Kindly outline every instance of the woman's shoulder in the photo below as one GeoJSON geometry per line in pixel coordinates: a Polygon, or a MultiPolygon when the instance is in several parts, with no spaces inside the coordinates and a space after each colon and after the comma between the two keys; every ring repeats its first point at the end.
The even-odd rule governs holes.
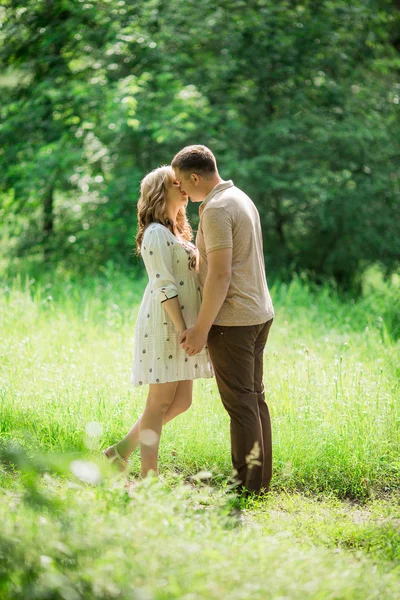
{"type": "Polygon", "coordinates": [[[154,222],[147,226],[143,236],[143,242],[144,246],[150,247],[155,245],[159,246],[164,243],[168,246],[172,246],[177,241],[174,235],[170,231],[169,229],[160,223],[154,222]]]}

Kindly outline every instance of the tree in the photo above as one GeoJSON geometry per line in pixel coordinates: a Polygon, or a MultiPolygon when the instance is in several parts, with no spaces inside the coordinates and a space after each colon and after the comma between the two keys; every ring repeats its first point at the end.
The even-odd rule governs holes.
{"type": "Polygon", "coordinates": [[[81,133],[90,127],[87,117],[100,109],[103,94],[96,94],[88,79],[88,72],[97,57],[99,42],[104,43],[98,28],[102,19],[72,2],[52,0],[19,2],[11,0],[6,3],[2,31],[2,41],[0,55],[1,64],[6,65],[15,73],[15,85],[1,90],[3,126],[0,131],[0,144],[3,150],[0,156],[0,167],[3,173],[2,189],[12,190],[14,214],[24,213],[29,215],[30,234],[24,237],[19,250],[42,243],[46,258],[54,248],[55,199],[57,194],[64,195],[76,190],[76,186],[71,178],[75,165],[91,163],[85,170],[92,175],[102,171],[98,161],[89,160],[92,156],[87,137],[81,133]],[[91,39],[82,43],[83,36],[79,32],[82,27],[92,32],[91,39]]]}
{"type": "Polygon", "coordinates": [[[316,279],[331,278],[344,288],[355,284],[368,264],[379,262],[390,272],[399,267],[400,254],[396,239],[400,238],[398,161],[399,55],[396,49],[400,19],[393,3],[385,0],[356,1],[230,0],[194,2],[150,0],[126,3],[109,0],[80,4],[66,0],[17,2],[9,0],[5,9],[0,60],[15,69],[20,85],[0,90],[4,123],[0,136],[4,148],[0,161],[4,174],[2,208],[15,216],[24,208],[30,221],[42,224],[40,236],[34,227],[29,228],[40,247],[52,236],[59,255],[71,260],[75,254],[85,267],[132,254],[135,205],[140,178],[153,167],[167,163],[179,148],[188,143],[205,143],[215,150],[223,177],[232,178],[255,200],[262,218],[267,267],[289,278],[293,271],[305,272],[316,279]]]}
{"type": "Polygon", "coordinates": [[[21,253],[43,248],[45,259],[78,254],[80,263],[86,267],[131,254],[135,223],[135,202],[141,177],[159,162],[167,162],[177,140],[182,139],[181,129],[192,127],[191,119],[206,103],[188,88],[182,88],[177,78],[162,69],[163,62],[167,61],[135,18],[134,7],[121,8],[121,3],[103,2],[80,4],[66,0],[46,0],[21,2],[8,0],[3,16],[0,55],[1,64],[12,68],[15,78],[13,86],[0,88],[3,126],[0,130],[0,167],[4,174],[1,187],[3,210],[12,221],[14,238],[18,238],[17,252],[21,253]]]}
{"type": "MultiPolygon", "coordinates": [[[[351,285],[369,264],[379,261],[390,271],[399,266],[400,250],[394,240],[400,236],[398,166],[400,154],[399,137],[397,133],[399,90],[397,80],[399,60],[390,43],[390,30],[395,19],[390,2],[300,2],[257,0],[246,2],[225,0],[216,4],[209,0],[196,5],[196,19],[191,18],[193,5],[155,3],[164,17],[160,37],[165,53],[171,56],[172,68],[179,69],[183,80],[194,84],[208,99],[211,110],[218,113],[217,123],[202,140],[216,150],[223,172],[234,177],[254,198],[262,215],[267,263],[276,271],[290,274],[293,270],[306,272],[315,277],[331,277],[344,287],[351,285]],[[172,28],[185,32],[176,39],[172,33],[172,28]]],[[[147,10],[154,10],[154,1],[147,10]]]]}

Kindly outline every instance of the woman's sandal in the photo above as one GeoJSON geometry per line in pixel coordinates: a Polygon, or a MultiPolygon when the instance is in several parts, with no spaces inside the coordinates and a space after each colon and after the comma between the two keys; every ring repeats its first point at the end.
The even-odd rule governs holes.
{"type": "Polygon", "coordinates": [[[106,449],[101,452],[108,462],[112,464],[116,461],[123,467],[123,468],[119,470],[125,471],[128,467],[128,461],[119,454],[116,444],[110,447],[112,448],[114,453],[111,457],[106,454],[106,449]]]}

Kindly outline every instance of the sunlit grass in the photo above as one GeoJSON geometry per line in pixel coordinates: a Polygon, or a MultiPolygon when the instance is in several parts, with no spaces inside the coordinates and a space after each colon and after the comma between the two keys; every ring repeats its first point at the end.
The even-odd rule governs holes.
{"type": "Polygon", "coordinates": [[[343,598],[364,600],[397,598],[399,579],[396,567],[399,558],[400,542],[396,524],[399,514],[391,515],[385,502],[351,515],[349,508],[330,501],[316,503],[300,497],[274,496],[267,504],[251,506],[239,516],[231,516],[229,502],[224,494],[206,487],[195,487],[178,481],[163,483],[149,479],[129,493],[121,486],[106,481],[96,488],[84,485],[77,480],[64,483],[48,475],[42,489],[47,495],[47,504],[38,506],[36,497],[23,501],[19,492],[8,493],[0,504],[0,517],[3,525],[0,534],[0,581],[7,598],[73,598],[206,599],[231,598],[235,600],[289,598],[335,599],[343,598]]]}
{"type": "Polygon", "coordinates": [[[123,480],[110,478],[99,450],[122,436],[144,408],[146,389],[132,390],[130,383],[133,330],[144,282],[108,273],[88,281],[16,279],[2,283],[0,301],[0,461],[4,468],[0,470],[0,596],[14,600],[132,598],[136,600],[273,599],[395,599],[399,597],[400,525],[399,501],[400,473],[399,345],[384,296],[395,297],[392,289],[384,287],[353,303],[342,301],[328,287],[315,291],[302,281],[272,287],[277,314],[265,356],[265,384],[273,422],[274,452],[273,491],[269,498],[240,502],[230,495],[227,480],[231,471],[228,418],[222,407],[214,380],[196,381],[193,408],[164,429],[161,446],[161,482],[149,480],[137,485],[139,455],[132,456],[130,479],[134,487],[125,489],[123,480]],[[211,472],[210,488],[192,478],[200,471],[211,472]]]}
{"type": "MultiPolygon", "coordinates": [[[[273,289],[277,315],[272,329],[265,359],[265,385],[273,422],[274,450],[274,484],[275,489],[325,491],[336,495],[362,498],[374,493],[386,492],[399,486],[400,425],[399,390],[399,343],[389,338],[383,339],[378,317],[363,309],[362,302],[347,306],[325,288],[315,295],[304,283],[295,280],[290,287],[280,285],[273,289]]],[[[134,322],[143,285],[119,276],[115,281],[104,279],[92,280],[89,287],[69,282],[65,286],[16,281],[1,290],[1,359],[0,382],[2,417],[1,437],[17,438],[29,447],[55,452],[88,452],[85,427],[92,422],[100,423],[103,432],[97,441],[98,449],[118,439],[142,412],[147,390],[130,388],[130,377],[134,322]]],[[[174,469],[188,475],[199,469],[211,469],[216,477],[230,475],[229,424],[213,380],[196,381],[193,408],[166,427],[163,435],[160,460],[162,469],[174,469]]],[[[138,472],[138,456],[132,456],[132,475],[138,472]]]]}

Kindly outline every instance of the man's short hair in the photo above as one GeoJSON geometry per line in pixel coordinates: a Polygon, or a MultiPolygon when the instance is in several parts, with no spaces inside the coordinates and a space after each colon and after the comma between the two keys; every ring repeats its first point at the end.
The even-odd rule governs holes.
{"type": "Polygon", "coordinates": [[[177,153],[173,159],[171,165],[173,169],[179,169],[179,171],[187,173],[196,173],[207,177],[216,173],[217,171],[216,159],[210,149],[202,145],[191,145],[184,148],[177,153]]]}

